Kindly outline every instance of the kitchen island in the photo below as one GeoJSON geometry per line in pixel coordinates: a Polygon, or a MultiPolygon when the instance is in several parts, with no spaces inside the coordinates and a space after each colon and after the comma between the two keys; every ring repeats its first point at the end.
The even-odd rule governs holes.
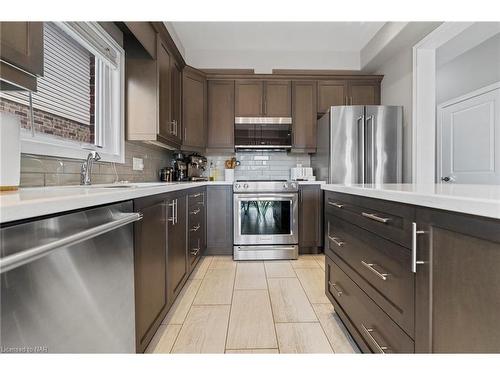
{"type": "Polygon", "coordinates": [[[498,271],[500,259],[500,187],[479,185],[422,185],[402,184],[342,186],[325,184],[321,188],[326,192],[324,201],[326,270],[325,287],[326,293],[362,351],[383,353],[414,352],[426,353],[487,352],[500,352],[500,330],[496,322],[500,304],[500,277],[498,271]]]}

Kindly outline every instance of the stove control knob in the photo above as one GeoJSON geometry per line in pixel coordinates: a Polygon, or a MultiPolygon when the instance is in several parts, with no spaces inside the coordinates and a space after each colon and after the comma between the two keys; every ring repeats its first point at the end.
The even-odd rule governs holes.
{"type": "Polygon", "coordinates": [[[289,187],[287,183],[284,183],[283,186],[284,189],[288,189],[289,187]]]}
{"type": "Polygon", "coordinates": [[[296,189],[297,188],[297,184],[295,183],[291,183],[291,187],[292,189],[296,189]]]}
{"type": "Polygon", "coordinates": [[[238,189],[242,186],[240,184],[236,184],[235,188],[236,186],[236,189],[238,189]]]}
{"type": "Polygon", "coordinates": [[[248,184],[245,183],[243,186],[246,190],[248,188],[248,184]]]}

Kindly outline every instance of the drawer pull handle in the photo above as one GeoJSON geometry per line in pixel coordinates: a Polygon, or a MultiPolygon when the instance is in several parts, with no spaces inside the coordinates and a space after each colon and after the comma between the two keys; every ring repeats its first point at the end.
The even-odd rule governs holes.
{"type": "Polygon", "coordinates": [[[199,208],[195,209],[196,210],[190,212],[190,214],[197,215],[201,210],[202,209],[199,208]]]}
{"type": "Polygon", "coordinates": [[[338,284],[332,283],[329,281],[328,283],[330,287],[332,287],[335,291],[338,297],[341,297],[343,293],[343,291],[336,285],[338,284]]]}
{"type": "Polygon", "coordinates": [[[367,263],[363,261],[361,261],[362,265],[369,269],[371,271],[380,278],[385,281],[387,280],[387,276],[391,275],[390,274],[377,271],[377,270],[373,267],[378,265],[371,263],[367,263]]]}
{"type": "Polygon", "coordinates": [[[328,204],[333,206],[337,208],[342,208],[345,206],[342,204],[340,204],[336,202],[329,201],[328,204]]]}
{"type": "Polygon", "coordinates": [[[341,239],[337,237],[333,237],[329,235],[328,236],[329,240],[330,240],[334,243],[339,247],[342,247],[345,243],[345,242],[341,240],[341,239]]]}
{"type": "Polygon", "coordinates": [[[200,224],[197,225],[192,228],[188,230],[191,231],[195,232],[199,230],[201,226],[200,224]]]}
{"type": "Polygon", "coordinates": [[[363,216],[370,219],[377,221],[377,222],[386,223],[390,221],[390,218],[386,218],[380,217],[374,214],[363,212],[362,211],[362,216],[363,216]]]}
{"type": "Polygon", "coordinates": [[[380,345],[373,336],[372,334],[375,330],[371,328],[367,328],[365,325],[361,324],[362,328],[364,332],[370,339],[376,347],[378,351],[382,354],[386,354],[387,351],[390,351],[390,348],[388,346],[380,345]]]}

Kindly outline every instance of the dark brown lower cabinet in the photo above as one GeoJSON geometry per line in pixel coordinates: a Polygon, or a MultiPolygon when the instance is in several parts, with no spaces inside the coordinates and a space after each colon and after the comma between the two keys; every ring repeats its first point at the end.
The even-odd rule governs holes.
{"type": "Polygon", "coordinates": [[[136,341],[136,352],[143,352],[156,331],[167,311],[169,303],[167,291],[167,254],[166,195],[138,199],[134,201],[135,212],[142,212],[143,219],[135,223],[134,230],[135,297],[136,341]]]}
{"type": "Polygon", "coordinates": [[[500,221],[496,220],[431,209],[417,208],[418,230],[425,232],[418,235],[417,260],[425,263],[417,265],[416,280],[416,326],[415,335],[417,352],[448,353],[500,353],[500,328],[498,321],[500,314],[500,221]]]}
{"type": "Polygon", "coordinates": [[[299,252],[303,254],[307,253],[311,253],[315,254],[320,252],[322,244],[322,227],[323,193],[319,185],[300,185],[299,194],[299,252]]]}
{"type": "Polygon", "coordinates": [[[191,271],[196,265],[203,253],[206,246],[206,211],[205,207],[206,199],[206,188],[198,189],[190,191],[187,198],[188,200],[188,248],[189,270],[191,271]]]}
{"type": "Polygon", "coordinates": [[[233,197],[231,185],[218,185],[214,186],[207,186],[206,217],[207,238],[206,255],[231,255],[233,252],[233,197]]]}
{"type": "Polygon", "coordinates": [[[453,212],[408,205],[352,195],[325,192],[325,241],[326,265],[325,292],[334,305],[340,317],[363,352],[472,353],[500,353],[500,329],[498,322],[500,307],[500,221],[487,218],[453,212]],[[416,236],[415,246],[405,246],[406,241],[400,241],[405,225],[372,226],[361,220],[364,211],[360,210],[358,220],[356,207],[378,207],[376,217],[394,217],[383,211],[389,209],[392,213],[402,212],[406,218],[415,220],[408,237],[416,236]],[[345,214],[344,210],[349,210],[349,215],[345,214]]]}
{"type": "Polygon", "coordinates": [[[189,262],[187,252],[187,196],[186,191],[182,190],[181,191],[169,194],[167,203],[168,207],[167,221],[168,233],[167,267],[168,287],[168,298],[173,301],[180,291],[188,275],[189,267],[189,262]]]}

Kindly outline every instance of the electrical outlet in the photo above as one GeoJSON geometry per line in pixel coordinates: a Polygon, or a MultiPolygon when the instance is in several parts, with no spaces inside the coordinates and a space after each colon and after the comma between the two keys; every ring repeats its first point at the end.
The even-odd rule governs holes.
{"type": "Polygon", "coordinates": [[[138,171],[142,171],[144,168],[144,163],[142,158],[137,158],[133,157],[133,170],[138,171]]]}

